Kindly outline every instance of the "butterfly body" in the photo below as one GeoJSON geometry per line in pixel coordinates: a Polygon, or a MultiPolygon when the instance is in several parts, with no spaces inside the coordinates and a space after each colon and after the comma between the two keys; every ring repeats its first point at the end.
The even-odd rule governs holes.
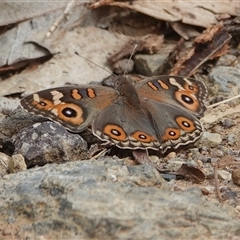
{"type": "Polygon", "coordinates": [[[114,88],[101,86],[81,85],[77,87],[64,87],[44,90],[33,94],[26,97],[21,100],[21,106],[29,112],[46,117],[61,124],[71,131],[76,132],[81,132],[91,124],[93,134],[107,144],[112,144],[124,149],[149,149],[160,150],[165,153],[168,149],[176,149],[181,146],[194,142],[200,137],[202,130],[202,126],[198,118],[202,116],[205,110],[204,102],[207,92],[205,85],[197,80],[170,76],[160,76],[147,79],[133,86],[126,77],[120,76],[114,84],[114,88]]]}

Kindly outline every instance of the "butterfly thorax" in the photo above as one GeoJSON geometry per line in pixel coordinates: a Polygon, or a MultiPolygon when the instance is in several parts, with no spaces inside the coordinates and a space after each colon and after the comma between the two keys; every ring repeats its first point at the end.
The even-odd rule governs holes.
{"type": "Polygon", "coordinates": [[[116,90],[118,90],[120,94],[121,97],[122,95],[122,100],[128,105],[135,108],[140,108],[140,101],[139,96],[136,89],[129,81],[126,77],[122,76],[117,80],[115,87],[116,85],[116,90]]]}

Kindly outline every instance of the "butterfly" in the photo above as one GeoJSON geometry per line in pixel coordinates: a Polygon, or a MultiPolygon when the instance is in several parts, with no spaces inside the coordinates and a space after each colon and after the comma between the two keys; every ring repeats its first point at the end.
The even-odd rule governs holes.
{"type": "Polygon", "coordinates": [[[48,89],[34,93],[23,98],[20,103],[22,107],[30,113],[42,116],[59,123],[72,132],[80,132],[91,126],[93,134],[105,144],[111,144],[123,149],[153,149],[164,153],[168,150],[175,150],[182,146],[187,145],[194,142],[200,138],[203,128],[199,118],[202,117],[206,109],[204,104],[207,94],[206,86],[201,82],[195,79],[176,76],[157,76],[145,79],[133,85],[130,79],[125,76],[119,76],[114,83],[114,87],[88,85],[70,86],[48,89]]]}

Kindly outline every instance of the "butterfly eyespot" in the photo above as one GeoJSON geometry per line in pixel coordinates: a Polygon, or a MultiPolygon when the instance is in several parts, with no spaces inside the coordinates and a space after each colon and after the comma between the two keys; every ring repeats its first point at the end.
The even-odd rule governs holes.
{"type": "Polygon", "coordinates": [[[178,117],[177,116],[176,121],[180,128],[184,130],[184,131],[191,132],[195,130],[196,128],[194,122],[184,117],[178,117]]]}
{"type": "Polygon", "coordinates": [[[47,106],[47,103],[43,102],[45,101],[40,101],[38,104],[44,107],[45,106],[47,106]]]}
{"type": "Polygon", "coordinates": [[[74,125],[78,125],[82,124],[85,120],[83,117],[83,110],[81,107],[71,103],[63,103],[56,106],[51,110],[52,114],[53,114],[63,121],[66,122],[70,123],[74,125]]]}
{"type": "Polygon", "coordinates": [[[190,97],[184,94],[183,93],[181,97],[184,102],[188,104],[193,104],[194,102],[194,100],[190,97]]]}
{"type": "Polygon", "coordinates": [[[189,123],[190,122],[182,121],[182,125],[183,125],[188,128],[191,126],[189,123]]]}
{"type": "Polygon", "coordinates": [[[180,134],[180,130],[175,128],[167,128],[165,131],[165,133],[162,138],[163,141],[171,140],[175,140],[179,138],[180,134]]]}
{"type": "Polygon", "coordinates": [[[110,124],[106,126],[105,126],[104,130],[104,134],[105,134],[111,138],[112,138],[119,141],[124,141],[126,138],[126,134],[122,128],[116,125],[112,125],[110,124]]]}
{"type": "Polygon", "coordinates": [[[171,136],[176,136],[176,132],[172,131],[169,131],[168,135],[169,134],[171,136]]]}
{"type": "Polygon", "coordinates": [[[121,132],[117,131],[119,130],[113,129],[112,128],[111,133],[116,136],[121,136],[121,132]]]}
{"type": "Polygon", "coordinates": [[[138,137],[141,139],[147,139],[147,137],[145,135],[141,134],[140,133],[138,137]]]}
{"type": "Polygon", "coordinates": [[[69,118],[73,118],[77,117],[77,113],[76,110],[73,109],[69,107],[65,107],[67,108],[62,109],[62,114],[67,117],[69,118]]]}
{"type": "Polygon", "coordinates": [[[152,136],[140,131],[139,131],[135,132],[135,133],[131,135],[131,139],[132,138],[136,141],[144,142],[145,143],[149,143],[155,141],[157,141],[154,136],[152,136]]]}
{"type": "Polygon", "coordinates": [[[38,94],[34,94],[33,96],[33,100],[31,104],[37,108],[38,109],[42,110],[46,110],[46,111],[50,110],[54,107],[54,103],[53,105],[52,101],[41,98],[40,98],[38,94]]]}

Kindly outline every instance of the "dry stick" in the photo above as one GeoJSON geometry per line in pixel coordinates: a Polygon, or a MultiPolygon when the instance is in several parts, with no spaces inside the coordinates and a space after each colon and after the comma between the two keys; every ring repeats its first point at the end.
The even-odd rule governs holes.
{"type": "Polygon", "coordinates": [[[206,107],[208,108],[208,109],[219,105],[225,103],[226,103],[230,101],[234,100],[238,98],[240,98],[240,94],[237,95],[230,98],[219,102],[206,107]]]}
{"type": "Polygon", "coordinates": [[[128,60],[127,66],[125,70],[123,75],[125,76],[127,72],[128,68],[128,67],[130,64],[130,60],[131,60],[133,55],[135,52],[135,51],[139,44],[139,41],[137,41],[134,47],[130,56],[128,60]]]}
{"type": "Polygon", "coordinates": [[[214,168],[214,173],[215,187],[216,192],[217,196],[218,197],[220,201],[224,201],[224,199],[221,194],[219,185],[218,176],[218,165],[219,164],[215,163],[214,168]]]}
{"type": "Polygon", "coordinates": [[[104,156],[109,150],[110,149],[105,149],[107,148],[103,149],[97,154],[89,159],[90,160],[92,160],[98,158],[100,156],[104,156]]]}
{"type": "Polygon", "coordinates": [[[59,25],[60,23],[64,18],[71,10],[73,8],[75,4],[75,0],[73,0],[69,2],[64,11],[55,21],[53,25],[51,26],[49,30],[46,34],[46,36],[48,39],[51,35],[59,25]]]}

